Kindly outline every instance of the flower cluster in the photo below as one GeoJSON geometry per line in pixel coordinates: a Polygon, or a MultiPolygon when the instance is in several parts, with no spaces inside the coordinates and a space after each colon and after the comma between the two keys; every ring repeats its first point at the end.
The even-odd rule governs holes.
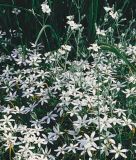
{"type": "MultiPolygon", "coordinates": [[[[12,53],[8,56],[0,56],[1,71],[0,80],[0,91],[1,95],[0,100],[0,149],[15,160],[45,160],[76,159],[80,160],[104,159],[112,159],[125,158],[136,151],[135,137],[136,121],[133,108],[136,107],[135,99],[136,95],[136,76],[124,61],[110,51],[102,49],[100,42],[106,39],[110,43],[115,42],[107,36],[112,32],[110,27],[107,31],[97,28],[97,40],[86,49],[94,60],[90,63],[89,59],[79,59],[69,60],[69,56],[74,46],[67,42],[67,43],[60,45],[60,48],[49,52],[43,52],[43,46],[40,44],[35,44],[31,43],[31,47],[24,50],[19,46],[13,49],[12,53]]],[[[134,66],[136,61],[136,47],[128,43],[120,40],[116,45],[125,55],[134,66]]],[[[73,21],[74,16],[67,16],[68,22],[71,29],[70,31],[77,30],[83,25],[77,24],[73,21]]],[[[44,13],[50,14],[51,11],[46,1],[41,5],[44,13]]],[[[112,8],[106,8],[104,9],[112,15],[112,8]]],[[[6,35],[5,32],[0,31],[1,38],[6,35]]]]}
{"type": "Polygon", "coordinates": [[[108,7],[104,7],[104,10],[114,19],[118,19],[119,17],[119,15],[117,11],[114,11],[114,5],[112,8],[108,7]]]}
{"type": "Polygon", "coordinates": [[[70,27],[72,31],[75,30],[77,30],[83,26],[80,24],[75,23],[74,20],[74,16],[67,16],[68,21],[67,22],[67,23],[70,27]]]}
{"type": "Polygon", "coordinates": [[[47,0],[41,4],[42,11],[43,13],[47,13],[49,16],[51,12],[51,10],[48,4],[47,0]]]}

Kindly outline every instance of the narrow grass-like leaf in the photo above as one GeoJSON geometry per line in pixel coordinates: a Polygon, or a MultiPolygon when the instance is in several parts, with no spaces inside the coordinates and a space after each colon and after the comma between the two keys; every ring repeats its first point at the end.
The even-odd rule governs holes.
{"type": "Polygon", "coordinates": [[[0,44],[0,48],[4,50],[5,52],[5,53],[9,54],[9,51],[8,50],[4,45],[0,44]]]}
{"type": "Polygon", "coordinates": [[[99,0],[90,0],[89,3],[89,8],[88,23],[88,30],[89,38],[92,42],[94,40],[95,32],[95,23],[97,22],[98,10],[98,6],[99,0]]]}
{"type": "Polygon", "coordinates": [[[104,43],[99,43],[100,46],[102,50],[106,50],[111,52],[114,53],[115,53],[115,55],[124,61],[129,67],[132,71],[136,73],[136,66],[132,65],[131,62],[130,63],[125,54],[126,53],[121,52],[117,47],[104,43]]]}
{"type": "Polygon", "coordinates": [[[48,28],[54,33],[57,44],[59,43],[58,38],[58,37],[55,32],[53,28],[49,25],[44,25],[40,31],[35,42],[35,44],[36,46],[42,34],[46,28],[48,28]]]}
{"type": "Polygon", "coordinates": [[[129,5],[130,1],[131,0],[125,0],[122,7],[121,6],[121,10],[123,10],[129,5]]]}

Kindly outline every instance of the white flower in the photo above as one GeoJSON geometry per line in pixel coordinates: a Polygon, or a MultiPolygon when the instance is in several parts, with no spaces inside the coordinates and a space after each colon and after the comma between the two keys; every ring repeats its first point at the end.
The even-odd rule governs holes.
{"type": "Polygon", "coordinates": [[[71,46],[67,45],[63,45],[61,46],[62,48],[63,49],[69,52],[71,51],[71,46]]]}
{"type": "Polygon", "coordinates": [[[75,144],[75,145],[71,143],[69,144],[71,145],[67,147],[69,153],[71,151],[74,153],[76,153],[77,148],[78,149],[77,145],[78,147],[78,144],[75,144]]]}
{"type": "Polygon", "coordinates": [[[45,144],[51,143],[52,144],[53,144],[53,140],[51,136],[50,138],[50,134],[48,137],[44,134],[42,134],[42,135],[44,139],[45,144]]]}
{"type": "Polygon", "coordinates": [[[109,7],[104,7],[104,10],[107,12],[111,11],[113,9],[109,7]]]}
{"type": "Polygon", "coordinates": [[[79,141],[80,146],[81,150],[83,150],[81,153],[81,155],[83,155],[86,151],[91,159],[92,155],[92,151],[97,151],[95,150],[99,148],[98,147],[95,141],[99,141],[98,140],[102,138],[100,137],[95,137],[95,131],[91,133],[91,136],[89,136],[86,134],[84,134],[85,138],[83,138],[80,140],[79,141]]]}
{"type": "Polygon", "coordinates": [[[136,76],[135,75],[128,77],[129,84],[130,83],[136,84],[136,76]]]}
{"type": "Polygon", "coordinates": [[[12,93],[13,92],[9,92],[9,96],[8,94],[6,98],[5,96],[5,100],[8,101],[14,101],[17,97],[16,92],[12,93]]]}
{"type": "Polygon", "coordinates": [[[113,147],[113,149],[109,151],[112,153],[115,153],[115,159],[116,159],[120,156],[124,157],[122,158],[127,158],[127,156],[123,153],[125,153],[129,150],[125,149],[121,149],[122,147],[121,143],[120,145],[119,143],[117,148],[114,144],[113,147]]]}
{"type": "Polygon", "coordinates": [[[17,137],[13,136],[12,133],[6,133],[8,134],[4,133],[2,139],[4,141],[6,141],[6,144],[3,145],[6,146],[5,150],[9,149],[9,148],[14,146],[16,143],[17,137]]]}
{"type": "Polygon", "coordinates": [[[105,146],[106,145],[115,144],[115,140],[112,138],[116,136],[115,134],[111,134],[111,133],[107,131],[106,134],[107,135],[103,135],[104,141],[105,146]]]}
{"type": "Polygon", "coordinates": [[[14,122],[16,120],[12,119],[12,115],[6,116],[7,115],[2,116],[4,117],[4,119],[0,119],[0,124],[2,121],[3,125],[7,124],[11,126],[11,122],[14,122]]]}
{"type": "Polygon", "coordinates": [[[109,149],[110,145],[108,144],[103,144],[102,142],[101,147],[100,151],[102,155],[104,152],[107,157],[109,154],[109,149]]]}
{"type": "Polygon", "coordinates": [[[84,134],[84,135],[86,139],[87,144],[86,143],[85,147],[86,149],[86,145],[88,146],[88,145],[93,147],[96,148],[97,148],[97,144],[94,142],[97,141],[101,138],[99,137],[95,137],[95,132],[96,131],[92,132],[90,137],[86,134],[84,134]]]}
{"type": "Polygon", "coordinates": [[[68,45],[62,45],[60,49],[58,49],[58,51],[61,55],[65,55],[66,53],[70,52],[72,47],[68,45]]]}
{"type": "Polygon", "coordinates": [[[51,12],[51,10],[48,4],[47,5],[47,1],[43,2],[41,5],[42,11],[43,13],[47,13],[49,16],[51,12]]]}
{"type": "Polygon", "coordinates": [[[12,10],[12,12],[13,14],[18,15],[21,11],[19,9],[15,8],[12,10]]]}
{"type": "MultiPolygon", "coordinates": [[[[45,149],[42,148],[41,150],[42,150],[42,155],[41,155],[41,159],[40,160],[55,160],[55,157],[49,153],[51,153],[51,149],[48,150],[47,145],[45,149]]],[[[38,160],[39,160],[39,159],[38,160]]]]}
{"type": "Polygon", "coordinates": [[[97,123],[98,127],[100,127],[100,132],[103,130],[107,130],[107,128],[112,128],[111,122],[112,124],[112,119],[108,118],[107,114],[106,116],[105,114],[104,118],[100,118],[100,125],[97,121],[98,125],[97,123]]]}
{"type": "Polygon", "coordinates": [[[126,98],[130,97],[128,96],[136,95],[136,87],[134,87],[130,89],[126,89],[126,90],[122,92],[126,94],[126,98]]]}
{"type": "Polygon", "coordinates": [[[57,119],[55,119],[57,116],[57,114],[54,114],[51,112],[46,114],[48,115],[44,117],[40,120],[43,121],[45,121],[46,119],[48,125],[49,123],[50,125],[50,121],[53,120],[55,121],[57,119]]]}
{"type": "Polygon", "coordinates": [[[0,38],[1,38],[6,35],[6,32],[4,32],[0,30],[0,38]]]}
{"type": "Polygon", "coordinates": [[[109,14],[113,19],[118,19],[119,15],[118,16],[118,12],[116,12],[110,11],[109,14]]]}
{"type": "Polygon", "coordinates": [[[75,115],[78,115],[78,113],[80,110],[78,108],[74,107],[73,109],[66,113],[69,113],[71,117],[75,115]]]}
{"type": "Polygon", "coordinates": [[[72,15],[68,16],[66,18],[71,21],[72,20],[74,19],[74,16],[72,15]]]}
{"type": "Polygon", "coordinates": [[[114,5],[112,8],[108,7],[104,7],[105,11],[110,13],[108,14],[114,19],[118,19],[119,17],[118,12],[114,12],[114,5]]]}
{"type": "Polygon", "coordinates": [[[89,52],[91,50],[92,50],[96,52],[98,52],[98,51],[100,48],[97,44],[93,43],[95,44],[91,44],[90,47],[88,47],[89,52]]]}
{"type": "Polygon", "coordinates": [[[38,137],[37,139],[36,137],[34,143],[38,145],[39,148],[41,148],[42,143],[43,145],[46,144],[45,139],[43,138],[38,137]]]}
{"type": "Polygon", "coordinates": [[[34,153],[30,150],[32,150],[36,147],[32,146],[29,146],[28,142],[27,144],[26,142],[25,146],[21,145],[18,147],[20,148],[18,152],[21,153],[24,157],[28,157],[26,156],[34,153]]]}
{"type": "Polygon", "coordinates": [[[65,144],[61,147],[57,147],[59,148],[53,151],[57,152],[57,155],[55,156],[59,156],[61,154],[65,154],[66,146],[66,144],[65,144]]]}
{"type": "Polygon", "coordinates": [[[54,132],[58,137],[64,133],[60,131],[60,127],[58,123],[56,127],[54,126],[53,125],[53,130],[54,132]]]}
{"type": "Polygon", "coordinates": [[[122,89],[121,88],[125,87],[124,83],[122,83],[118,81],[117,82],[112,84],[111,87],[112,87],[111,90],[117,90],[118,92],[122,89]]]}
{"type": "Polygon", "coordinates": [[[131,119],[127,119],[124,115],[123,117],[123,124],[121,125],[126,126],[128,126],[130,129],[131,131],[133,129],[132,125],[134,125],[134,124],[131,119]]]}
{"type": "Polygon", "coordinates": [[[82,25],[81,24],[77,24],[73,21],[69,21],[68,20],[67,25],[68,23],[71,28],[71,30],[78,30],[82,25]]]}
{"type": "Polygon", "coordinates": [[[26,60],[27,64],[29,64],[31,66],[36,65],[34,66],[39,66],[39,63],[41,63],[41,56],[40,58],[41,54],[33,53],[34,54],[29,54],[29,59],[26,60]]]}
{"type": "Polygon", "coordinates": [[[67,16],[68,21],[67,22],[67,23],[70,27],[72,31],[75,30],[77,30],[81,28],[83,26],[80,24],[76,24],[74,21],[74,16],[67,16]]]}
{"type": "Polygon", "coordinates": [[[121,115],[125,116],[126,114],[125,115],[126,110],[125,110],[118,108],[113,111],[113,112],[117,114],[119,118],[121,115]]]}
{"type": "Polygon", "coordinates": [[[28,98],[33,96],[34,88],[35,87],[31,87],[31,88],[26,89],[26,91],[24,91],[22,97],[27,97],[28,98]]]}
{"type": "Polygon", "coordinates": [[[87,115],[84,115],[83,118],[79,116],[77,116],[78,120],[73,122],[74,128],[76,129],[80,129],[82,127],[87,127],[87,122],[88,124],[89,120],[87,120],[87,115]]]}
{"type": "Polygon", "coordinates": [[[66,53],[66,51],[65,50],[60,48],[59,50],[58,48],[58,52],[62,55],[65,55],[66,53]]]}
{"type": "Polygon", "coordinates": [[[99,35],[105,36],[106,34],[105,35],[105,30],[100,30],[100,28],[96,28],[96,34],[99,35]]]}

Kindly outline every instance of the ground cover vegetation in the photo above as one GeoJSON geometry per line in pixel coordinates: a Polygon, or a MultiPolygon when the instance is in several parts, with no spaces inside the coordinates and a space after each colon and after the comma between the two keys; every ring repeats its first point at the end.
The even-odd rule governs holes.
{"type": "Polygon", "coordinates": [[[0,2],[0,160],[115,160],[113,159],[121,160],[125,159],[130,160],[136,160],[136,58],[136,22],[135,17],[136,13],[134,0],[114,1],[86,0],[66,0],[62,1],[52,0],[32,0],[28,1],[26,0],[19,2],[14,0],[10,1],[1,1],[0,2]]]}

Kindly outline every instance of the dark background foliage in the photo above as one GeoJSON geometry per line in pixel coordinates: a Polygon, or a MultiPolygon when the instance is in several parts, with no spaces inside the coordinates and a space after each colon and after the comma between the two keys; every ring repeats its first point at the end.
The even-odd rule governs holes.
{"type": "MultiPolygon", "coordinates": [[[[0,28],[1,28],[8,33],[9,29],[15,29],[23,33],[23,43],[28,44],[28,42],[34,42],[37,36],[37,35],[41,28],[40,24],[38,23],[38,19],[36,18],[29,12],[25,9],[34,9],[36,13],[41,13],[41,6],[40,6],[43,1],[44,0],[0,0],[0,28]],[[12,9],[16,7],[20,8],[22,12],[21,12],[17,17],[11,13],[12,9]]],[[[81,4],[80,13],[82,15],[87,15],[81,23],[85,26],[85,30],[84,33],[88,42],[89,43],[94,41],[95,37],[95,30],[94,25],[95,23],[100,24],[103,17],[104,11],[103,7],[104,7],[108,2],[111,7],[114,3],[116,9],[122,9],[123,11],[123,16],[127,18],[129,20],[136,14],[135,9],[136,9],[136,5],[135,0],[101,0],[80,0],[81,4]]],[[[50,0],[48,1],[51,7],[52,11],[52,15],[48,18],[47,23],[51,24],[58,38],[55,38],[53,32],[47,29],[47,34],[48,40],[50,44],[49,48],[54,48],[58,47],[59,43],[59,38],[64,36],[66,31],[65,28],[66,20],[66,16],[69,15],[75,15],[75,21],[79,22],[78,21],[78,14],[77,9],[73,2],[73,0],[50,0]]],[[[18,39],[12,44],[20,44],[20,40],[18,39]]],[[[41,41],[45,42],[45,37],[43,36],[41,41]]],[[[42,21],[43,20],[39,18],[39,20],[41,20],[42,21]]]]}

